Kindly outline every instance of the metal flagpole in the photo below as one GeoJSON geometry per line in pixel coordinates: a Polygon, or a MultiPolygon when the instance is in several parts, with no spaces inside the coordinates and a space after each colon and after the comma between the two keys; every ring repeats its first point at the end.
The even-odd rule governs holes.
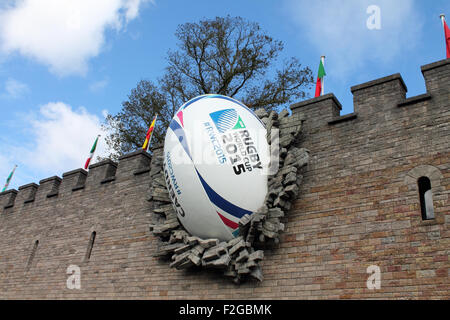
{"type": "Polygon", "coordinates": [[[440,14],[440,18],[443,26],[444,26],[445,16],[445,14],[440,14]]]}
{"type": "MultiPolygon", "coordinates": [[[[321,86],[321,95],[324,95],[324,77],[320,80],[322,81],[321,86]]],[[[324,68],[324,62],[325,56],[323,55],[321,57],[321,61],[324,68]]]]}

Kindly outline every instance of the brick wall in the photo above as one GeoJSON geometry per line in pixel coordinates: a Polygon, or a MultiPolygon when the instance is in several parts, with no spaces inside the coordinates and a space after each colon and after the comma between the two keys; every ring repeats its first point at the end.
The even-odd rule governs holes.
{"type": "Polygon", "coordinates": [[[47,298],[214,299],[225,299],[390,298],[450,298],[449,261],[450,236],[448,226],[450,219],[450,59],[422,66],[427,90],[425,94],[406,99],[406,87],[400,75],[396,74],[352,87],[354,98],[354,113],[340,117],[341,104],[332,93],[292,105],[292,117],[305,117],[302,145],[310,150],[311,160],[305,171],[301,192],[286,220],[286,229],[278,247],[266,251],[263,263],[264,281],[235,285],[214,271],[170,269],[167,261],[152,257],[157,243],[148,229],[151,219],[151,203],[147,202],[149,187],[149,157],[140,151],[124,156],[119,162],[105,161],[92,165],[89,174],[80,169],[63,174],[63,178],[53,177],[0,194],[0,298],[47,298]],[[430,177],[436,219],[422,221],[416,178],[424,175],[430,177]],[[367,290],[367,269],[371,265],[379,266],[381,271],[381,289],[367,290]],[[81,271],[81,289],[67,289],[68,265],[78,265],[81,271]],[[92,231],[97,233],[90,259],[85,258],[92,231]],[[39,243],[31,262],[30,256],[37,239],[39,243]]]}

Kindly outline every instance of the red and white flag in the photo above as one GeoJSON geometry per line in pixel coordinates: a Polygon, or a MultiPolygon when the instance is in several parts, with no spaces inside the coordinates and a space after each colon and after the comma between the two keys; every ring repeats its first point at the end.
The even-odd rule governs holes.
{"type": "Polygon", "coordinates": [[[446,57],[447,59],[450,58],[450,30],[445,20],[445,19],[444,15],[441,15],[441,19],[443,23],[445,37],[446,47],[446,57]]]}
{"type": "Polygon", "coordinates": [[[323,93],[323,77],[326,75],[323,63],[323,59],[321,58],[320,62],[319,67],[316,85],[315,93],[315,97],[318,97],[322,95],[323,93]]]}
{"type": "Polygon", "coordinates": [[[85,163],[84,169],[87,170],[89,166],[90,162],[94,155],[100,135],[98,135],[91,149],[90,154],[88,158],[85,163]]]}

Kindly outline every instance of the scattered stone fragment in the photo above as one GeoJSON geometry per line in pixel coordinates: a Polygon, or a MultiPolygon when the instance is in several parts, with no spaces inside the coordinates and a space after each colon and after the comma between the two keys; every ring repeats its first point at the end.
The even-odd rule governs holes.
{"type": "Polygon", "coordinates": [[[175,242],[184,242],[184,240],[187,236],[188,238],[188,233],[184,230],[174,230],[171,234],[171,236],[170,241],[175,242]]]}
{"type": "Polygon", "coordinates": [[[283,165],[285,166],[290,165],[295,163],[296,161],[294,154],[290,152],[289,151],[285,159],[284,158],[284,162],[283,165]]]}
{"type": "Polygon", "coordinates": [[[283,190],[282,186],[279,187],[275,189],[270,189],[268,193],[269,196],[273,198],[277,198],[279,195],[283,190]]]}
{"type": "Polygon", "coordinates": [[[279,141],[279,143],[281,147],[285,147],[289,146],[292,142],[294,138],[293,135],[289,134],[282,136],[279,141]]]}
{"type": "Polygon", "coordinates": [[[191,253],[188,257],[190,261],[194,264],[198,266],[201,264],[201,259],[200,257],[196,255],[191,253]]]}
{"type": "Polygon", "coordinates": [[[260,282],[263,281],[263,275],[262,270],[260,266],[257,266],[257,267],[253,269],[250,273],[250,276],[260,281],[260,282]]]}
{"type": "Polygon", "coordinates": [[[271,231],[265,228],[263,228],[262,232],[265,237],[270,238],[276,238],[278,234],[277,232],[271,231]]]}
{"type": "Polygon", "coordinates": [[[289,113],[287,109],[283,109],[278,115],[278,119],[281,119],[289,116],[289,113]]]}
{"type": "Polygon", "coordinates": [[[288,200],[290,197],[291,196],[287,193],[286,192],[284,189],[280,194],[279,197],[284,200],[288,200]]]}
{"type": "Polygon", "coordinates": [[[183,246],[182,246],[174,250],[175,255],[176,254],[180,254],[190,249],[192,247],[189,245],[185,245],[183,246]]]}
{"type": "MultiPolygon", "coordinates": [[[[273,231],[274,232],[278,231],[279,227],[279,222],[277,221],[268,221],[266,220],[263,225],[263,228],[269,231],[273,231]]],[[[272,219],[275,220],[277,219],[272,219]]]]}
{"type": "Polygon", "coordinates": [[[268,213],[268,217],[271,218],[280,218],[284,216],[284,211],[277,207],[273,208],[271,208],[268,213]]]}
{"type": "Polygon", "coordinates": [[[243,239],[236,244],[229,250],[229,254],[232,255],[242,249],[245,248],[246,244],[245,246],[245,242],[243,239]]]}
{"type": "Polygon", "coordinates": [[[263,108],[258,108],[260,109],[255,110],[255,114],[260,118],[264,118],[269,116],[268,112],[263,108]]]}
{"type": "Polygon", "coordinates": [[[296,173],[292,172],[291,172],[287,174],[283,181],[283,185],[285,185],[285,186],[296,182],[297,178],[296,173]]]}
{"type": "Polygon", "coordinates": [[[196,245],[193,249],[192,247],[191,253],[198,256],[201,256],[205,250],[206,249],[199,245],[196,245]]]}
{"type": "Polygon", "coordinates": [[[288,186],[284,189],[284,193],[285,192],[292,198],[296,198],[298,194],[299,188],[296,183],[288,186]]]}
{"type": "Polygon", "coordinates": [[[227,268],[225,272],[224,271],[224,276],[229,277],[236,277],[237,275],[237,273],[232,264],[229,264],[227,268]]]}
{"type": "Polygon", "coordinates": [[[173,244],[163,245],[158,246],[157,251],[153,256],[163,256],[171,254],[178,248],[179,248],[184,245],[183,244],[177,243],[173,244]]]}
{"type": "MultiPolygon", "coordinates": [[[[243,238],[244,237],[241,236],[237,237],[228,241],[227,245],[228,249],[229,249],[235,245],[243,239],[243,238]]],[[[254,213],[251,217],[253,218],[255,215],[254,213]]]]}
{"type": "Polygon", "coordinates": [[[168,201],[166,202],[170,201],[169,194],[167,193],[158,193],[154,192],[152,195],[152,199],[154,200],[161,201],[168,201]]]}
{"type": "Polygon", "coordinates": [[[297,173],[297,169],[296,166],[290,165],[291,166],[287,166],[281,169],[277,174],[284,175],[282,176],[289,174],[289,173],[293,173],[295,174],[297,173]]]}
{"type": "Polygon", "coordinates": [[[247,250],[248,249],[243,249],[239,254],[237,258],[236,257],[236,262],[242,262],[247,260],[249,256],[249,254],[247,250]]]}
{"type": "Polygon", "coordinates": [[[241,235],[245,235],[250,227],[251,221],[250,215],[246,214],[239,220],[238,226],[239,224],[239,234],[241,235]]]}
{"type": "Polygon", "coordinates": [[[217,239],[207,239],[205,240],[198,238],[197,237],[199,245],[206,249],[214,246],[218,244],[219,242],[219,240],[217,239]]]}
{"type": "Polygon", "coordinates": [[[277,188],[281,186],[283,179],[282,175],[278,175],[269,179],[268,186],[268,188],[272,189],[273,188],[277,188]]]}
{"type": "Polygon", "coordinates": [[[199,238],[198,237],[190,236],[186,235],[188,236],[184,237],[184,242],[192,246],[193,245],[197,244],[199,242],[199,238]]]}
{"type": "Polygon", "coordinates": [[[239,275],[243,274],[247,274],[251,272],[251,270],[247,268],[243,267],[244,268],[239,268],[237,271],[239,275]]]}
{"type": "Polygon", "coordinates": [[[251,269],[257,266],[257,263],[255,261],[251,260],[248,261],[243,264],[243,268],[250,269],[251,269]]]}
{"type": "Polygon", "coordinates": [[[204,262],[203,266],[207,266],[215,268],[223,268],[227,267],[231,259],[229,255],[227,254],[223,254],[219,259],[213,260],[209,262],[204,262]]]}
{"type": "Polygon", "coordinates": [[[205,251],[205,252],[203,255],[203,260],[205,261],[209,261],[220,258],[221,253],[223,253],[223,249],[225,249],[221,246],[215,246],[211,248],[205,251]]]}
{"type": "Polygon", "coordinates": [[[280,198],[282,197],[277,197],[274,202],[274,204],[273,202],[274,207],[278,207],[283,208],[286,206],[286,201],[282,199],[280,198]]]}
{"type": "Polygon", "coordinates": [[[269,114],[268,118],[272,120],[276,120],[278,119],[278,115],[275,110],[272,110],[269,114]]]}
{"type": "Polygon", "coordinates": [[[174,209],[173,208],[172,204],[170,203],[171,204],[162,205],[158,207],[153,209],[153,212],[156,213],[161,213],[165,214],[165,212],[169,212],[174,209]]]}
{"type": "Polygon", "coordinates": [[[262,250],[258,250],[254,252],[249,255],[248,259],[254,261],[259,261],[263,259],[264,257],[264,252],[262,250]]]}
{"type": "Polygon", "coordinates": [[[178,255],[174,255],[172,256],[172,260],[174,260],[170,265],[171,268],[176,267],[177,267],[188,260],[188,257],[190,253],[189,251],[183,253],[178,255]]]}

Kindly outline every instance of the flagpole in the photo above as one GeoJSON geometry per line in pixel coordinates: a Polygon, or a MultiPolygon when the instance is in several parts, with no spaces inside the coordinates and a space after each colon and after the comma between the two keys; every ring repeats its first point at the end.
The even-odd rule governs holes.
{"type": "MultiPolygon", "coordinates": [[[[321,89],[321,95],[324,95],[324,77],[322,78],[321,89]]],[[[321,61],[324,68],[324,62],[325,56],[323,55],[321,57],[321,61]]]]}
{"type": "Polygon", "coordinates": [[[445,14],[440,14],[440,18],[443,26],[444,26],[445,16],[445,14]]]}

